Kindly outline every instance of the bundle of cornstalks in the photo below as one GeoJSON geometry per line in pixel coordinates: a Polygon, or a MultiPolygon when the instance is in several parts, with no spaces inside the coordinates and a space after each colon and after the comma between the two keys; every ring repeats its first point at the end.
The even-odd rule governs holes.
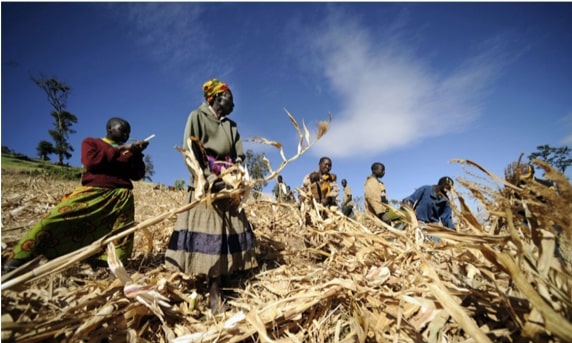
{"type": "MultiPolygon", "coordinates": [[[[39,261],[20,279],[14,277],[2,283],[2,341],[27,342],[57,341],[62,342],[528,342],[572,342],[572,187],[566,178],[542,162],[535,161],[555,187],[550,188],[534,182],[511,183],[470,161],[456,160],[463,167],[471,168],[466,179],[459,178],[452,198],[458,229],[454,232],[438,225],[418,225],[412,210],[408,227],[398,230],[362,213],[355,220],[317,204],[307,207],[247,197],[242,204],[257,236],[258,269],[233,276],[224,290],[225,312],[214,315],[208,308],[206,283],[198,276],[169,272],[163,266],[163,257],[177,212],[185,209],[183,192],[157,189],[150,183],[135,182],[137,224],[133,227],[136,239],[136,249],[129,265],[124,266],[111,256],[109,269],[92,270],[81,257],[111,246],[112,237],[64,259],[67,264],[39,261]],[[488,215],[485,219],[475,219],[460,191],[464,187],[488,215]]],[[[2,172],[2,240],[10,248],[21,234],[64,195],[76,187],[77,183],[33,179],[2,172]]]]}

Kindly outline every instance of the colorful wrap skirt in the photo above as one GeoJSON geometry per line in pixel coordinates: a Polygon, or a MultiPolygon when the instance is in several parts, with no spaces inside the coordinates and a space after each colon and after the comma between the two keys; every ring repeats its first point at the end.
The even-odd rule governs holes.
{"type": "MultiPolygon", "coordinates": [[[[58,205],[54,207],[48,215],[37,223],[25,234],[14,248],[10,258],[27,260],[41,254],[50,260],[66,254],[88,245],[114,230],[134,221],[134,197],[131,189],[123,188],[117,188],[113,189],[87,186],[81,186],[73,192],[66,195],[58,205]]],[[[115,242],[117,255],[125,263],[131,254],[133,247],[133,233],[115,242]]],[[[103,250],[101,255],[94,257],[93,260],[106,261],[106,255],[103,250]]]]}
{"type": "MultiPolygon", "coordinates": [[[[178,215],[174,230],[171,236],[165,256],[165,262],[168,269],[196,275],[200,274],[215,277],[231,274],[236,271],[246,270],[256,267],[255,246],[256,241],[254,233],[244,211],[238,211],[238,203],[234,203],[228,199],[221,199],[209,204],[203,203],[178,215]]],[[[192,192],[188,192],[186,199],[188,203],[192,198],[192,192]]]]}

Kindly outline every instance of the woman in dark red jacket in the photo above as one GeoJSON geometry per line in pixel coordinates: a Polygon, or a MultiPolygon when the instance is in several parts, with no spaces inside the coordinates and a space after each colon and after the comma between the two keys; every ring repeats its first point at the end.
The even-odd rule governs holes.
{"type": "MultiPolygon", "coordinates": [[[[106,126],[106,138],[87,138],[83,140],[81,161],[85,169],[81,181],[82,185],[70,194],[65,195],[61,202],[44,218],[37,223],[25,234],[14,248],[4,266],[5,271],[15,269],[38,255],[42,255],[50,259],[66,254],[89,244],[116,229],[134,221],[134,201],[132,180],[141,180],[145,174],[145,166],[142,151],[149,145],[145,140],[126,144],[131,130],[128,122],[120,118],[110,118],[106,126]]],[[[116,243],[118,257],[124,262],[130,256],[133,246],[133,234],[116,243]]],[[[90,261],[92,265],[107,260],[103,253],[90,261]]]]}

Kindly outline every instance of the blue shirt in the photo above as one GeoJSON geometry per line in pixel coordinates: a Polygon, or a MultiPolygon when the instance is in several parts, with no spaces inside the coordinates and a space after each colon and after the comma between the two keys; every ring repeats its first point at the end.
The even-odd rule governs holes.
{"type": "Polygon", "coordinates": [[[452,219],[452,211],[447,197],[436,193],[434,190],[435,186],[427,185],[419,188],[412,194],[404,199],[402,202],[412,207],[416,203],[415,211],[418,220],[428,223],[437,223],[441,221],[443,225],[454,230],[455,228],[452,219]]]}

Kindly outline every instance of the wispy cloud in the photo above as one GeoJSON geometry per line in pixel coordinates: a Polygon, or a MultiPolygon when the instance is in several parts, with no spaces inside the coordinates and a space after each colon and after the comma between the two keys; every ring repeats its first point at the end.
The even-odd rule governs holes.
{"type": "Polygon", "coordinates": [[[313,35],[308,45],[316,58],[321,63],[326,80],[340,97],[341,111],[334,114],[334,120],[328,133],[316,148],[322,154],[338,157],[377,153],[405,146],[426,138],[463,130],[479,116],[483,92],[490,83],[495,70],[499,66],[490,55],[491,51],[485,51],[457,67],[452,66],[447,70],[433,70],[428,62],[414,56],[414,47],[399,44],[400,33],[393,30],[390,35],[373,38],[370,32],[346,16],[341,20],[333,20],[313,35]]]}
{"type": "Polygon", "coordinates": [[[566,146],[572,146],[572,113],[567,114],[563,119],[563,123],[568,133],[561,141],[562,144],[566,146]]]}
{"type": "Polygon", "coordinates": [[[203,10],[200,4],[191,5],[183,3],[151,3],[129,3],[125,4],[126,15],[127,21],[131,28],[131,33],[136,39],[138,43],[146,47],[148,52],[160,60],[172,63],[180,63],[193,57],[193,51],[206,49],[205,40],[200,38],[205,37],[205,31],[199,20],[201,14],[203,10]]]}
{"type": "Polygon", "coordinates": [[[171,2],[165,3],[152,2],[122,3],[111,6],[128,29],[128,33],[147,55],[147,57],[154,60],[171,73],[189,75],[186,84],[194,88],[200,82],[204,81],[204,76],[190,73],[189,70],[199,70],[206,75],[212,75],[216,69],[217,75],[230,73],[232,70],[221,71],[221,60],[217,60],[217,54],[212,45],[212,32],[205,26],[205,21],[201,19],[206,10],[205,5],[200,3],[171,2]]]}

